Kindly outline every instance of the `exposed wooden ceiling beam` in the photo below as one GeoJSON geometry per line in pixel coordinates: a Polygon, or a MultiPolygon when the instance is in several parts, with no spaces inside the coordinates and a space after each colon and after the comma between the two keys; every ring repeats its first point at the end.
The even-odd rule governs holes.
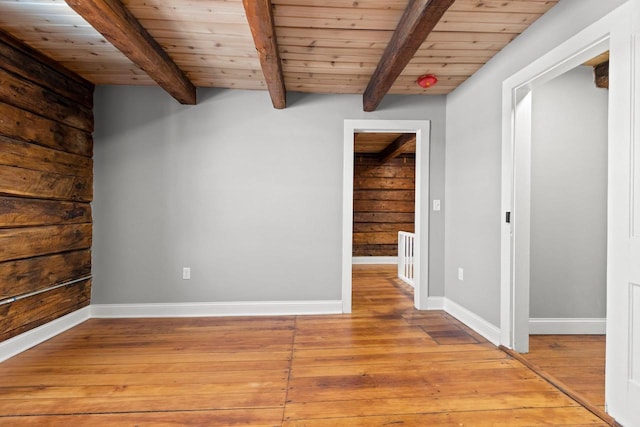
{"type": "Polygon", "coordinates": [[[604,88],[609,89],[609,60],[597,65],[594,67],[595,83],[598,88],[604,88]]]}
{"type": "Polygon", "coordinates": [[[379,160],[383,163],[387,162],[395,158],[404,152],[406,146],[416,141],[416,133],[405,133],[400,136],[390,143],[379,155],[379,160]]]}
{"type": "Polygon", "coordinates": [[[456,0],[412,0],[407,6],[390,41],[387,45],[383,54],[365,90],[363,97],[363,106],[365,111],[374,111],[416,52],[447,10],[456,0]]]}
{"type": "Polygon", "coordinates": [[[196,104],[196,90],[194,86],[182,71],[173,61],[157,42],[119,0],[65,0],[68,5],[79,14],[114,46],[144,71],[165,90],[181,103],[192,105],[196,104]]]}
{"type": "Polygon", "coordinates": [[[286,104],[286,92],[282,68],[275,31],[271,1],[269,0],[243,0],[243,3],[246,15],[251,31],[256,49],[258,53],[262,69],[274,108],[279,109],[285,108],[286,104]]]}

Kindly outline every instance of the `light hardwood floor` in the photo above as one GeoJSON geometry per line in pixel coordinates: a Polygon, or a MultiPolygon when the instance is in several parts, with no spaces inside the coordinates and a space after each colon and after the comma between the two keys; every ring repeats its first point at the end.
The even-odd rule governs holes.
{"type": "Polygon", "coordinates": [[[394,267],[358,266],[354,268],[354,314],[325,316],[153,319],[118,320],[92,319],[0,365],[0,426],[239,426],[462,426],[605,425],[603,422],[535,374],[442,311],[418,312],[412,308],[411,289],[394,278],[394,267]]]}
{"type": "Polygon", "coordinates": [[[605,335],[530,335],[530,352],[523,356],[531,362],[546,371],[599,408],[604,411],[605,399],[605,335]]]}

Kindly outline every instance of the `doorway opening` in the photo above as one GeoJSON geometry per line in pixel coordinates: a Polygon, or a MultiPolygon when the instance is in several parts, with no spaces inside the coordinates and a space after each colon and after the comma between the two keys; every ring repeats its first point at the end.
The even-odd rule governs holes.
{"type": "Polygon", "coordinates": [[[398,277],[412,288],[414,284],[415,200],[415,167],[416,133],[367,133],[357,132],[354,137],[353,247],[353,264],[392,264],[397,267],[398,277]]]}
{"type": "Polygon", "coordinates": [[[534,87],[554,78],[607,50],[611,51],[608,132],[607,263],[606,362],[605,395],[607,412],[622,424],[640,424],[640,413],[636,402],[640,401],[640,300],[640,264],[632,261],[640,258],[639,209],[640,168],[638,144],[640,85],[640,56],[638,50],[640,39],[637,16],[640,2],[627,2],[546,53],[503,81],[502,88],[502,212],[495,220],[501,223],[501,252],[500,341],[503,346],[520,351],[526,351],[528,345],[529,269],[529,224],[530,194],[518,187],[518,181],[530,173],[530,163],[517,152],[528,149],[527,131],[530,127],[530,114],[526,114],[527,103],[520,103],[534,87]],[[511,212],[512,223],[507,221],[505,212],[511,212]]]}
{"type": "Polygon", "coordinates": [[[354,197],[353,220],[353,264],[398,264],[398,232],[414,233],[415,215],[415,161],[416,137],[414,133],[356,133],[354,144],[354,197]]]}
{"type": "Polygon", "coordinates": [[[606,315],[608,120],[608,89],[602,86],[606,76],[596,74],[608,60],[608,51],[597,57],[541,85],[535,85],[531,92],[531,147],[530,202],[529,347],[526,359],[566,385],[567,389],[581,394],[604,413],[604,390],[606,315]]]}
{"type": "MultiPolygon", "coordinates": [[[[608,93],[605,89],[596,89],[589,61],[608,51],[609,41],[605,36],[569,57],[559,60],[544,70],[513,76],[505,82],[503,93],[503,187],[502,204],[505,215],[502,227],[502,280],[501,313],[502,343],[520,353],[528,353],[530,349],[530,333],[536,335],[530,360],[536,364],[548,363],[540,356],[540,346],[547,346],[548,353],[564,346],[570,351],[578,334],[592,335],[576,345],[589,357],[588,344],[595,336],[606,332],[607,203],[608,93]],[[587,73],[591,87],[586,90],[575,87],[577,81],[584,80],[587,73]],[[541,335],[574,335],[566,341],[541,335]],[[596,113],[597,123],[581,120],[596,113]],[[584,146],[579,136],[583,130],[586,142],[584,146]]],[[[593,345],[602,354],[597,369],[602,372],[594,381],[593,404],[604,414],[604,340],[593,345]]],[[[547,372],[555,377],[554,366],[546,365],[547,372]]],[[[575,359],[571,362],[574,368],[580,363],[575,359]]],[[[578,352],[567,357],[580,357],[578,352]]],[[[571,389],[570,379],[564,383],[571,389]]]]}
{"type": "MultiPolygon", "coordinates": [[[[429,210],[421,208],[421,200],[429,200],[429,121],[415,120],[345,120],[344,125],[343,200],[343,237],[342,264],[342,291],[343,313],[351,313],[352,291],[352,269],[354,250],[354,164],[356,158],[356,152],[355,145],[356,135],[371,134],[391,134],[395,135],[393,140],[399,140],[398,144],[402,143],[406,138],[411,140],[415,137],[415,150],[414,170],[415,178],[415,190],[413,204],[415,241],[413,251],[414,306],[418,309],[426,308],[426,303],[428,295],[428,220],[429,210]]],[[[388,234],[378,236],[386,242],[397,232],[383,231],[388,234]]]]}

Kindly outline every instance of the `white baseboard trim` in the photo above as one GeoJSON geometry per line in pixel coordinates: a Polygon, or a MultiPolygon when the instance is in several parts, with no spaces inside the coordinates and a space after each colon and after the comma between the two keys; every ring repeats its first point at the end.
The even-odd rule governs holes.
{"type": "Polygon", "coordinates": [[[398,256],[364,256],[362,257],[352,257],[352,264],[393,264],[398,265],[398,256]]]}
{"type": "MultiPolygon", "coordinates": [[[[342,300],[329,300],[327,301],[301,301],[255,302],[197,303],[135,304],[94,304],[15,337],[0,343],[0,362],[5,360],[49,339],[91,318],[131,318],[154,317],[211,317],[234,316],[307,315],[342,314],[342,300]]],[[[500,329],[463,307],[445,297],[429,297],[427,301],[427,310],[443,310],[450,314],[494,344],[499,346],[500,338],[500,329]]],[[[603,320],[601,319],[581,319],[585,320],[603,320]]]]}
{"type": "Polygon", "coordinates": [[[82,323],[90,318],[90,306],[87,306],[36,328],[30,330],[0,343],[0,363],[41,343],[57,335],[82,323]]]}
{"type": "Polygon", "coordinates": [[[457,319],[495,345],[500,345],[500,337],[501,333],[500,329],[462,306],[445,297],[428,297],[427,310],[443,310],[457,319]]]}
{"type": "Polygon", "coordinates": [[[140,304],[93,304],[14,337],[0,343],[0,363],[37,345],[91,318],[130,318],[153,317],[206,317],[239,316],[304,315],[342,314],[342,301],[327,301],[240,302],[216,303],[140,304]]]}
{"type": "Polygon", "coordinates": [[[606,332],[606,318],[529,318],[529,330],[530,334],[541,335],[549,334],[556,335],[604,335],[606,332]]]}
{"type": "Polygon", "coordinates": [[[427,303],[426,310],[444,310],[445,304],[445,297],[427,297],[427,303]]]}
{"type": "Polygon", "coordinates": [[[232,302],[210,303],[188,303],[124,304],[91,304],[91,318],[130,318],[153,317],[210,317],[233,316],[311,315],[328,314],[342,314],[342,301],[338,300],[330,301],[291,301],[269,302],[232,302]]]}

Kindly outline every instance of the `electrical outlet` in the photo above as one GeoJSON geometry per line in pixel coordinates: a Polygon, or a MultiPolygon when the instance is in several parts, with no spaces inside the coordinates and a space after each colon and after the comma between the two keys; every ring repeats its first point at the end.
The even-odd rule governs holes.
{"type": "Polygon", "coordinates": [[[463,268],[458,268],[458,280],[463,281],[464,279],[464,272],[463,268]]]}
{"type": "Polygon", "coordinates": [[[188,267],[183,267],[182,276],[183,280],[190,280],[191,278],[191,269],[188,267]]]}

